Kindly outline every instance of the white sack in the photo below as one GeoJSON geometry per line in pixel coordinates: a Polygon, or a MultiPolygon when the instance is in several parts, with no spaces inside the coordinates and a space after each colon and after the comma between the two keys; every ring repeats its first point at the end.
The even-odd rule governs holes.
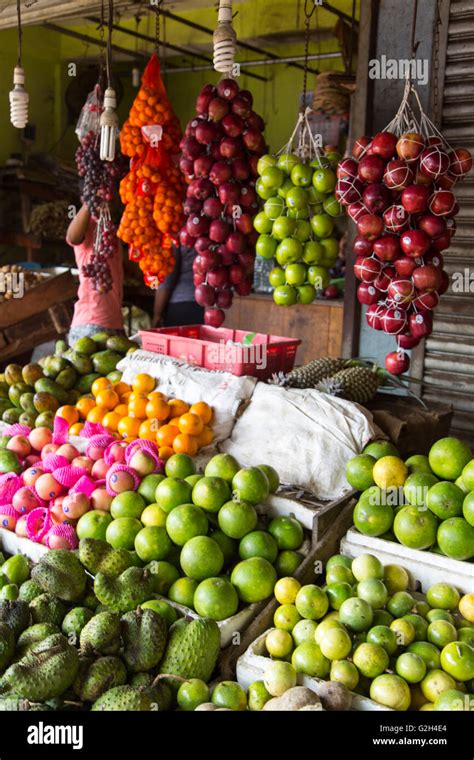
{"type": "Polygon", "coordinates": [[[273,466],[279,474],[282,482],[304,488],[323,500],[334,500],[350,490],[345,478],[345,466],[348,459],[359,453],[374,435],[370,413],[353,403],[313,390],[286,389],[276,386],[258,383],[249,404],[234,426],[231,438],[219,445],[219,450],[233,454],[242,465],[247,466],[266,463],[273,466]]]}
{"type": "Polygon", "coordinates": [[[230,373],[210,371],[189,365],[181,361],[152,352],[141,350],[137,350],[120,361],[117,367],[123,374],[123,381],[130,384],[138,373],[146,373],[157,379],[157,389],[167,396],[181,399],[190,404],[205,400],[213,409],[214,415],[211,424],[214,434],[214,442],[221,441],[230,436],[240,404],[251,397],[257,380],[248,376],[235,376],[230,373]]]}

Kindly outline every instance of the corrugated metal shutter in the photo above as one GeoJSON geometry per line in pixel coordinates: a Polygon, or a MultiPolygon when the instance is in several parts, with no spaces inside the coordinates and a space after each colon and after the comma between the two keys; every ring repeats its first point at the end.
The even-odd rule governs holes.
{"type": "MultiPolygon", "coordinates": [[[[451,287],[441,300],[438,308],[435,312],[433,334],[426,340],[426,347],[423,378],[431,387],[425,387],[423,397],[428,401],[445,401],[452,404],[455,410],[452,429],[453,433],[474,442],[474,171],[455,188],[461,210],[457,217],[457,231],[451,247],[445,257],[445,266],[450,275],[467,270],[473,274],[472,292],[454,293],[451,287]]],[[[467,147],[474,155],[474,3],[470,0],[451,0],[448,34],[442,121],[442,132],[454,147],[467,147]]]]}

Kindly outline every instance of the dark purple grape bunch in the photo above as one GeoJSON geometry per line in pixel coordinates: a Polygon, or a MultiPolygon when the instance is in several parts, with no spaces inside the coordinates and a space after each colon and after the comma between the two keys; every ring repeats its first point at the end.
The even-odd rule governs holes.
{"type": "Polygon", "coordinates": [[[83,179],[83,198],[94,219],[99,220],[101,206],[105,203],[113,202],[116,186],[128,171],[128,159],[119,152],[113,162],[101,161],[99,138],[92,130],[85,136],[76,152],[76,163],[79,176],[83,179]]]}
{"type": "Polygon", "coordinates": [[[113,279],[109,264],[109,260],[118,254],[117,230],[111,219],[105,220],[102,217],[99,222],[99,226],[96,240],[93,252],[87,264],[82,267],[82,271],[84,276],[93,280],[93,286],[96,291],[102,294],[109,292],[113,286],[113,279]]]}

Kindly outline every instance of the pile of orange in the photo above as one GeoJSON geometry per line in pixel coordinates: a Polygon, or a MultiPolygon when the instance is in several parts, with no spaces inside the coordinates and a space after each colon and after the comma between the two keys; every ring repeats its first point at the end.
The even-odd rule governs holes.
{"type": "Polygon", "coordinates": [[[167,398],[164,394],[156,390],[156,381],[149,374],[143,373],[136,376],[131,386],[123,382],[113,383],[105,377],[98,378],[93,383],[90,395],[81,397],[75,406],[61,407],[56,413],[67,420],[71,426],[68,432],[72,435],[79,435],[85,420],[101,424],[118,437],[130,442],[138,438],[151,440],[158,445],[160,458],[166,459],[175,453],[185,453],[194,457],[200,449],[213,442],[213,432],[210,426],[213,414],[212,408],[206,402],[200,402],[190,405],[180,399],[167,398]]]}
{"type": "Polygon", "coordinates": [[[121,131],[121,146],[123,153],[136,160],[132,170],[122,181],[120,191],[122,201],[126,206],[117,235],[131,247],[131,260],[138,261],[147,285],[156,288],[173,269],[172,238],[176,236],[184,221],[183,202],[185,187],[181,173],[174,163],[180,151],[179,145],[181,137],[180,125],[168,98],[161,78],[158,58],[154,53],[143,75],[142,84],[133,104],[129,116],[121,131]],[[158,149],[152,148],[143,128],[162,125],[163,131],[158,149]]]}

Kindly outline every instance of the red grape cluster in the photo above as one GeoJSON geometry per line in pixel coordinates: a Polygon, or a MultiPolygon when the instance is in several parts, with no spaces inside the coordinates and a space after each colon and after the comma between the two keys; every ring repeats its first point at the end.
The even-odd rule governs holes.
{"type": "Polygon", "coordinates": [[[113,202],[116,185],[128,171],[128,160],[118,151],[113,162],[104,161],[100,160],[100,151],[99,136],[91,130],[83,139],[76,152],[76,163],[79,175],[83,180],[83,193],[84,201],[88,207],[94,219],[98,220],[101,206],[105,203],[113,202]]]}
{"type": "Polygon", "coordinates": [[[87,264],[81,268],[85,277],[93,279],[93,286],[95,290],[102,294],[110,291],[113,286],[113,279],[108,261],[116,255],[118,251],[117,228],[110,219],[100,218],[95,245],[92,253],[87,264]]]}
{"type": "Polygon", "coordinates": [[[258,158],[268,150],[263,135],[264,123],[261,117],[252,110],[253,98],[249,90],[241,90],[234,79],[222,79],[216,87],[210,84],[205,86],[197,98],[196,117],[189,122],[180,145],[182,152],[180,166],[188,184],[184,210],[188,220],[180,233],[181,244],[195,249],[197,255],[193,263],[196,302],[205,307],[205,323],[218,327],[224,322],[225,314],[223,310],[231,307],[234,291],[243,297],[251,292],[255,259],[255,245],[258,235],[253,228],[253,216],[258,208],[259,199],[255,189],[258,158]]]}
{"type": "Polygon", "coordinates": [[[356,293],[360,303],[368,305],[366,319],[371,328],[396,336],[398,350],[386,355],[386,368],[394,374],[401,374],[409,369],[409,358],[405,351],[414,347],[433,330],[433,311],[449,284],[448,274],[443,268],[442,252],[448,249],[456,229],[454,218],[459,210],[453,188],[472,168],[472,155],[465,149],[450,150],[441,137],[436,135],[426,137],[415,131],[399,136],[384,130],[373,137],[361,136],[352,147],[352,156],[338,162],[336,196],[357,226],[358,232],[353,248],[356,258],[353,271],[361,282],[356,293]]]}

